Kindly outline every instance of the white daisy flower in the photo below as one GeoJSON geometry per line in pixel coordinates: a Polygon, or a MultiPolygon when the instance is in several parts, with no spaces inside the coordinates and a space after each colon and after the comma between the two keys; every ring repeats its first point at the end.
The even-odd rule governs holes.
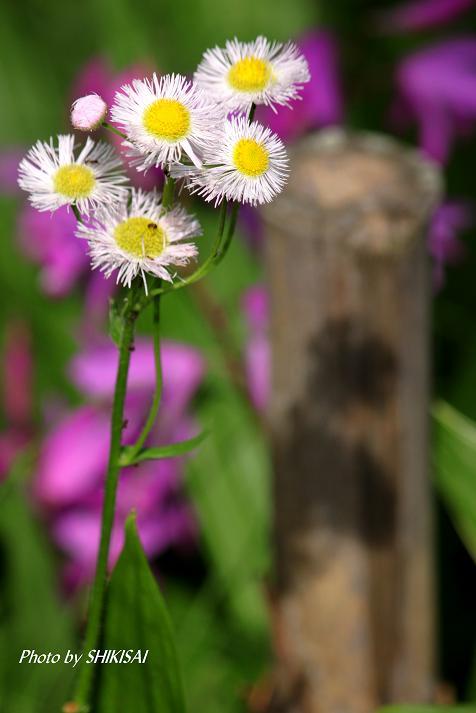
{"type": "Polygon", "coordinates": [[[49,142],[38,141],[30,150],[19,166],[19,186],[30,194],[30,203],[40,211],[54,211],[62,206],[75,204],[81,213],[87,214],[102,204],[115,202],[127,195],[128,189],[121,185],[128,179],[120,172],[123,166],[113,147],[102,142],[94,142],[89,136],[76,158],[74,154],[75,140],[74,135],[59,135],[56,148],[51,138],[49,142]]]}
{"type": "Polygon", "coordinates": [[[174,162],[179,161],[184,153],[195,165],[200,166],[200,156],[210,143],[214,141],[219,127],[225,117],[224,110],[220,108],[200,89],[185,77],[180,75],[166,75],[159,78],[154,74],[152,79],[134,80],[131,84],[123,86],[120,92],[116,93],[114,104],[111,111],[112,120],[121,127],[128,137],[138,169],[144,171],[152,167],[165,167],[174,162]]]}
{"type": "Polygon", "coordinates": [[[284,187],[289,172],[287,154],[283,143],[270,129],[257,122],[249,123],[245,116],[233,117],[225,123],[222,137],[215,147],[207,152],[204,157],[205,166],[200,170],[184,165],[172,166],[172,175],[177,178],[185,178],[189,188],[209,201],[214,201],[217,205],[222,199],[255,205],[270,202],[284,187]]]}
{"type": "Polygon", "coordinates": [[[198,254],[196,245],[188,241],[202,233],[198,221],[178,205],[165,213],[162,208],[160,196],[156,191],[147,193],[141,190],[133,190],[130,202],[126,199],[113,206],[105,206],[99,210],[88,224],[79,224],[76,235],[81,238],[88,240],[93,269],[99,268],[108,278],[117,269],[117,281],[129,287],[136,276],[141,273],[147,292],[146,272],[165,280],[172,281],[173,277],[169,272],[170,267],[176,265],[185,265],[198,254]]]}
{"type": "Polygon", "coordinates": [[[252,104],[263,104],[274,108],[275,104],[288,106],[290,101],[298,98],[301,85],[309,81],[310,75],[307,61],[294,43],[290,42],[284,44],[270,41],[261,36],[252,42],[243,44],[236,39],[227,42],[225,48],[216,47],[206,51],[194,75],[194,81],[211,95],[217,102],[221,102],[231,111],[249,112],[252,104]]]}

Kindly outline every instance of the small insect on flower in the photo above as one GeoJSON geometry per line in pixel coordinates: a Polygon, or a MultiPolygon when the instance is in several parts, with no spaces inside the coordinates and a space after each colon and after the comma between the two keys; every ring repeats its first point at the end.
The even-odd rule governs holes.
{"type": "Polygon", "coordinates": [[[71,121],[74,128],[81,131],[92,131],[98,128],[106,118],[108,108],[106,102],[97,94],[92,94],[78,98],[73,104],[71,110],[71,121]]]}
{"type": "Polygon", "coordinates": [[[252,104],[263,104],[274,108],[275,104],[288,106],[291,100],[299,98],[299,91],[302,85],[310,80],[310,75],[307,61],[294,43],[272,43],[260,35],[254,42],[242,43],[235,39],[227,42],[225,48],[216,47],[206,51],[194,75],[194,81],[212,96],[216,101],[224,104],[229,111],[249,112],[252,104]]]}
{"type": "Polygon", "coordinates": [[[155,191],[147,193],[140,190],[133,190],[131,202],[125,199],[117,205],[102,207],[88,224],[79,224],[76,235],[88,240],[93,269],[99,268],[108,277],[117,269],[117,281],[129,287],[136,276],[141,273],[147,291],[146,273],[169,281],[173,279],[169,271],[172,266],[185,265],[198,254],[196,245],[190,241],[201,234],[199,222],[179,205],[166,212],[163,211],[159,194],[155,191]]]}
{"type": "Polygon", "coordinates": [[[217,132],[225,117],[224,111],[201,90],[183,76],[172,74],[158,78],[154,73],[152,79],[134,80],[131,84],[123,86],[120,92],[116,93],[115,100],[111,113],[112,120],[120,126],[127,135],[138,170],[146,171],[150,167],[166,167],[172,163],[180,160],[184,153],[196,166],[201,166],[200,157],[205,149],[216,140],[217,132]]]}
{"type": "Polygon", "coordinates": [[[89,137],[76,158],[74,154],[75,137],[71,135],[59,135],[56,148],[51,138],[49,143],[38,141],[30,150],[19,166],[19,186],[28,193],[31,204],[40,211],[54,211],[65,205],[76,205],[81,213],[87,214],[94,208],[123,199],[129,192],[123,185],[128,179],[121,173],[122,164],[113,147],[101,142],[96,143],[89,137]]]}
{"type": "Polygon", "coordinates": [[[225,124],[223,134],[217,145],[205,154],[206,165],[201,171],[188,166],[176,165],[171,172],[177,178],[185,178],[188,187],[209,201],[214,201],[217,205],[222,199],[255,205],[270,202],[284,187],[289,172],[287,153],[281,140],[267,128],[256,122],[249,123],[245,116],[231,118],[225,124]]]}

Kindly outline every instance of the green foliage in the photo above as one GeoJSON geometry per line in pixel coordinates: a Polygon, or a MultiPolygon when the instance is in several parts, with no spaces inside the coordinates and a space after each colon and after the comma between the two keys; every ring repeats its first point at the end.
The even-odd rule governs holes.
{"type": "Polygon", "coordinates": [[[434,462],[435,466],[436,484],[452,516],[456,528],[471,554],[476,560],[476,424],[464,416],[445,402],[439,402],[433,410],[435,429],[434,462]]]}
{"type": "Polygon", "coordinates": [[[137,533],[134,516],[130,516],[127,522],[124,548],[113,572],[108,590],[102,649],[150,650],[146,662],[125,664],[119,670],[117,665],[102,665],[100,669],[97,706],[93,709],[99,713],[115,713],[120,710],[142,713],[184,713],[185,709],[182,686],[171,625],[165,604],[154,576],[151,572],[137,533]]]}
{"type": "Polygon", "coordinates": [[[168,458],[177,457],[189,453],[198,447],[208,435],[208,431],[203,431],[195,437],[179,442],[163,446],[144,448],[135,456],[131,459],[128,454],[133,451],[133,447],[127,447],[123,449],[123,454],[121,458],[121,464],[125,466],[149,460],[158,460],[168,458]]]}
{"type": "Polygon", "coordinates": [[[61,663],[36,665],[26,663],[18,664],[23,649],[34,650],[38,653],[59,653],[63,657],[67,650],[77,650],[70,617],[58,595],[51,554],[29,508],[23,487],[12,477],[0,489],[0,545],[1,549],[0,650],[0,709],[6,713],[51,713],[60,709],[68,696],[68,690],[72,674],[72,667],[61,663]]]}

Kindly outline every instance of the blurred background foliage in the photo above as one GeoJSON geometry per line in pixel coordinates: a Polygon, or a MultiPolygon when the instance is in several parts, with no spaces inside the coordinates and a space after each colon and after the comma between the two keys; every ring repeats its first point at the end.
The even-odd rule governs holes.
{"type": "MultiPolygon", "coordinates": [[[[226,261],[206,282],[214,301],[226,316],[228,334],[219,339],[194,292],[183,291],[163,302],[164,336],[197,347],[206,359],[206,377],[196,397],[194,411],[199,421],[212,426],[213,436],[185,466],[185,487],[198,521],[198,545],[190,554],[165,552],[154,561],[174,623],[189,709],[214,713],[260,712],[266,699],[271,658],[265,581],[270,572],[270,464],[264,433],[248,400],[230,378],[223,342],[230,341],[239,356],[245,351],[246,327],[240,305],[244,290],[264,278],[260,258],[240,230],[226,261]]],[[[392,94],[394,65],[408,52],[449,32],[446,28],[396,36],[377,33],[372,13],[392,4],[374,0],[242,0],[233,4],[210,0],[84,0],[79,4],[48,0],[4,0],[0,5],[0,150],[24,149],[37,139],[67,131],[71,87],[81,68],[94,57],[104,57],[117,72],[142,61],[162,72],[192,72],[205,49],[234,36],[246,41],[261,33],[278,40],[297,38],[309,29],[325,27],[335,33],[340,51],[347,125],[386,131],[392,94]]],[[[476,348],[474,274],[476,267],[475,234],[471,229],[463,237],[466,248],[464,261],[448,271],[445,286],[434,298],[435,395],[443,400],[435,409],[435,498],[440,608],[439,676],[455,698],[475,700],[476,580],[473,559],[476,555],[476,348]]],[[[25,648],[49,650],[78,647],[78,625],[84,612],[84,590],[62,602],[60,575],[61,558],[48,535],[46,525],[28,491],[35,469],[33,447],[0,489],[0,643],[0,712],[5,713],[50,713],[63,703],[70,671],[43,667],[31,671],[11,663],[13,653],[25,648]]],[[[67,375],[67,365],[80,346],[76,328],[85,302],[81,285],[63,299],[52,299],[39,288],[38,269],[22,255],[17,240],[18,197],[1,196],[0,201],[0,330],[15,319],[27,323],[32,335],[34,432],[42,434],[45,400],[58,397],[73,406],[84,400],[67,375]]],[[[474,173],[476,142],[473,138],[457,145],[446,167],[448,194],[476,201],[474,173]]],[[[451,25],[452,35],[475,32],[475,9],[451,25]]],[[[197,205],[204,228],[203,255],[213,234],[214,214],[197,205]]],[[[418,137],[410,129],[405,138],[416,143],[418,137]]]]}

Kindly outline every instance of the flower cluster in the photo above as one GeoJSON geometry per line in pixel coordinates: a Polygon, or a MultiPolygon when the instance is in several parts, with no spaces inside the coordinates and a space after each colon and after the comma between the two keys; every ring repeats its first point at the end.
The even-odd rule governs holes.
{"type": "MultiPolygon", "coordinates": [[[[216,205],[223,201],[256,205],[271,201],[284,188],[288,172],[288,160],[282,140],[268,128],[253,120],[254,109],[259,103],[276,111],[276,106],[289,106],[310,77],[307,61],[294,43],[272,43],[259,36],[254,42],[242,43],[236,39],[206,52],[192,80],[177,74],[132,80],[117,92],[111,107],[96,93],[81,97],[72,104],[71,121],[76,130],[89,132],[105,126],[121,136],[128,155],[139,172],[162,168],[170,181],[182,178],[186,187],[216,205]]],[[[76,235],[87,240],[93,268],[99,268],[108,278],[114,271],[118,281],[127,286],[140,274],[147,290],[147,274],[169,281],[174,279],[174,266],[185,265],[198,254],[193,240],[201,233],[199,223],[181,207],[172,207],[155,191],[147,193],[128,187],[123,163],[111,145],[94,141],[88,136],[85,145],[77,148],[74,135],[60,135],[56,141],[37,142],[19,165],[19,186],[29,193],[31,205],[39,211],[52,211],[71,206],[79,222],[76,235]]]]}

